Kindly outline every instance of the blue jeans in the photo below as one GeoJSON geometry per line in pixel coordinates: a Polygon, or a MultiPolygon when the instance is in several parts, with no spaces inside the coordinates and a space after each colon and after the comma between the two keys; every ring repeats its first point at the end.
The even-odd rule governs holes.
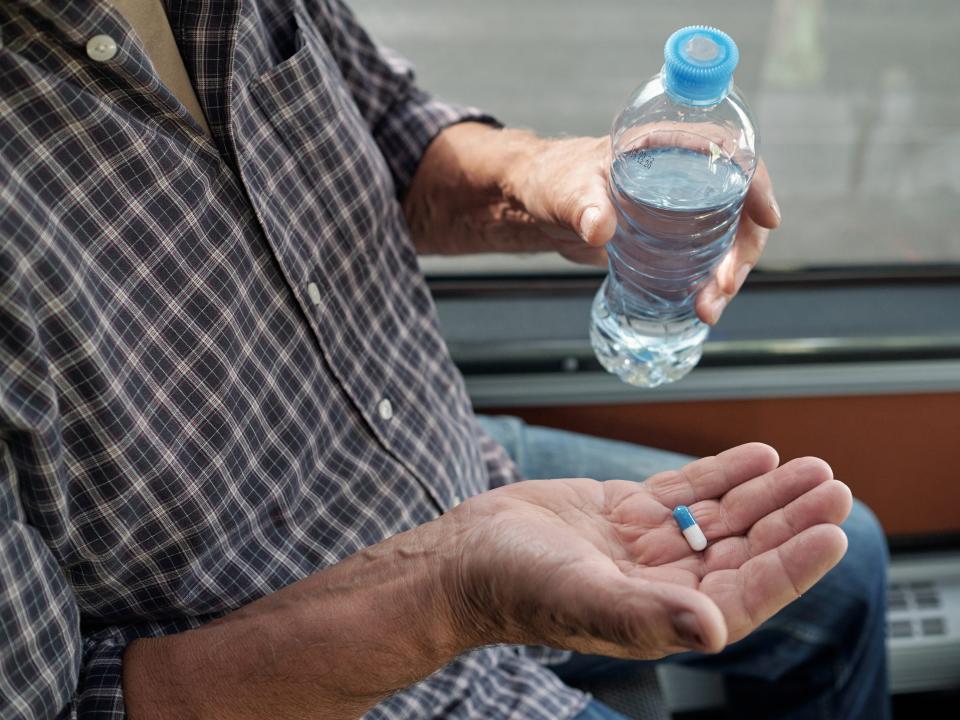
{"type": "MultiPolygon", "coordinates": [[[[887,545],[878,521],[865,505],[855,500],[851,514],[842,526],[850,542],[845,558],[816,585],[752,633],[715,656],[689,652],[661,660],[723,674],[730,715],[739,718],[790,719],[825,718],[885,720],[891,716],[888,688],[885,634],[887,545]]],[[[482,426],[505,447],[526,478],[589,477],[601,480],[615,478],[641,481],[660,471],[676,468],[691,460],[686,456],[594,437],[533,426],[511,417],[481,417],[482,426]]],[[[599,673],[620,673],[640,662],[576,655],[569,662],[552,668],[563,681],[571,683],[599,673]]],[[[594,700],[576,720],[622,720],[622,716],[594,700]]]]}

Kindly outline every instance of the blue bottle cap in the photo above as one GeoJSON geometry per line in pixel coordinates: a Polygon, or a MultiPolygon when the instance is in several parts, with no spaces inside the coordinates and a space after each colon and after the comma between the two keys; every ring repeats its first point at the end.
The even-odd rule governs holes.
{"type": "Polygon", "coordinates": [[[697,524],[691,512],[687,506],[683,505],[678,505],[672,512],[674,518],[682,531],[697,524]]]}
{"type": "Polygon", "coordinates": [[[716,104],[726,97],[732,84],[732,76],[739,59],[739,51],[732,38],[718,29],[706,26],[689,26],[674,32],[668,39],[664,48],[664,59],[663,82],[666,92],[676,100],[686,104],[702,106],[716,104]]]}

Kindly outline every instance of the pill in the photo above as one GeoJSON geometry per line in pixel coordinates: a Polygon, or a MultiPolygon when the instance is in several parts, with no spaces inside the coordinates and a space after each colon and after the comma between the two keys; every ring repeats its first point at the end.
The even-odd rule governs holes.
{"type": "Polygon", "coordinates": [[[704,550],[707,545],[707,540],[702,530],[697,523],[688,507],[684,505],[680,505],[675,508],[672,513],[680,528],[683,535],[692,549],[698,552],[704,550]]]}

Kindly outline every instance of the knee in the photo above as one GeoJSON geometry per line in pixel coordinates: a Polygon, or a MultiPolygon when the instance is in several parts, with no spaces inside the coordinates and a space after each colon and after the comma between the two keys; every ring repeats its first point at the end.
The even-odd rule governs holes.
{"type": "Polygon", "coordinates": [[[842,526],[848,538],[848,550],[840,562],[796,602],[789,605],[770,621],[770,627],[795,632],[799,626],[808,637],[818,637],[824,648],[854,653],[867,643],[872,647],[883,640],[886,606],[886,584],[888,553],[885,535],[874,514],[861,502],[855,500],[850,514],[842,526]]]}
{"type": "Polygon", "coordinates": [[[885,534],[878,520],[872,511],[860,501],[855,499],[850,514],[841,526],[847,536],[849,543],[845,559],[874,573],[885,573],[888,560],[888,548],[885,534]]]}
{"type": "Polygon", "coordinates": [[[526,425],[524,421],[518,417],[507,415],[483,415],[477,414],[476,419],[481,428],[505,449],[516,462],[523,442],[526,425]]]}
{"type": "Polygon", "coordinates": [[[848,538],[848,549],[846,555],[830,574],[838,576],[846,592],[860,609],[870,615],[875,615],[877,610],[882,610],[885,606],[887,570],[889,555],[885,534],[877,518],[867,506],[855,499],[850,515],[841,526],[848,538]]]}

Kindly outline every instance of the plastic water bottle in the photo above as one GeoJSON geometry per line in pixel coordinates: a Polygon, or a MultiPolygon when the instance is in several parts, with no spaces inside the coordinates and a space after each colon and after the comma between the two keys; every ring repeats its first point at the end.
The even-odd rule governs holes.
{"type": "Polygon", "coordinates": [[[610,193],[619,217],[614,239],[608,244],[609,272],[592,305],[591,343],[602,366],[629,384],[651,387],[682,378],[698,363],[709,327],[697,318],[694,305],[697,293],[709,280],[732,244],[742,205],[757,162],[758,140],[750,112],[731,80],[740,55],[730,36],[711,27],[695,26],[676,31],[665,44],[663,70],[636,91],[613,124],[610,193]]]}

